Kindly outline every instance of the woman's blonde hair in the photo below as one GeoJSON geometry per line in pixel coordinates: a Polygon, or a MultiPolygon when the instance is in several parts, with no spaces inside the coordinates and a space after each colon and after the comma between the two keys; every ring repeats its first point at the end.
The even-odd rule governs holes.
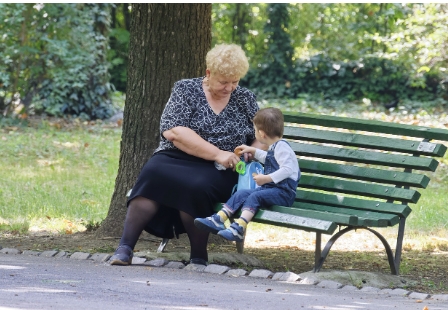
{"type": "Polygon", "coordinates": [[[208,52],[206,56],[206,64],[211,73],[217,73],[227,77],[236,77],[240,78],[244,77],[247,72],[249,68],[249,64],[246,56],[244,52],[241,47],[235,44],[218,44],[208,52]]]}

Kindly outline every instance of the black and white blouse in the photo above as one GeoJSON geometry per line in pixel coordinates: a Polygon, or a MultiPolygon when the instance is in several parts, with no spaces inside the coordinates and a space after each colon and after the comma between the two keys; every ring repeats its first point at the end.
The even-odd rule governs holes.
{"type": "Polygon", "coordinates": [[[255,114],[259,109],[255,96],[252,92],[245,88],[238,86],[231,94],[229,102],[225,108],[218,114],[213,111],[207,101],[202,85],[203,77],[202,78],[184,79],[175,83],[169,100],[162,114],[160,125],[160,142],[159,147],[154,151],[177,149],[174,144],[163,137],[162,132],[178,126],[188,127],[194,131],[205,140],[222,150],[233,152],[236,147],[242,144],[250,145],[255,139],[255,135],[253,127],[252,120],[255,114]]]}

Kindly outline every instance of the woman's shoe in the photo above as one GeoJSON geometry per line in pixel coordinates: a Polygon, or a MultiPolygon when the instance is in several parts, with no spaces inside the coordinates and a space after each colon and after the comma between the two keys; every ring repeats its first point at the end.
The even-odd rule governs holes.
{"type": "Polygon", "coordinates": [[[190,264],[195,264],[207,266],[207,261],[203,259],[197,258],[194,258],[190,259],[190,264]]]}
{"type": "Polygon", "coordinates": [[[116,250],[114,254],[109,261],[110,265],[121,265],[123,266],[132,265],[133,251],[129,246],[125,245],[120,245],[116,250]]]}

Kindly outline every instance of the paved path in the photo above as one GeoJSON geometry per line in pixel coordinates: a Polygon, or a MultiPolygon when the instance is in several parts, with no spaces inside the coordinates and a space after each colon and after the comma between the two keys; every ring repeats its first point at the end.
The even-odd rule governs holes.
{"type": "Polygon", "coordinates": [[[132,309],[207,309],[211,310],[226,309],[315,309],[349,310],[358,309],[384,310],[388,309],[421,310],[425,307],[430,310],[448,309],[448,301],[428,298],[423,300],[385,290],[363,291],[344,286],[340,288],[332,287],[331,282],[326,286],[300,284],[296,281],[278,281],[268,278],[258,278],[251,276],[229,276],[229,272],[223,274],[213,273],[196,270],[194,265],[181,269],[165,267],[151,267],[147,265],[134,265],[126,267],[111,266],[103,262],[84,259],[45,257],[22,254],[0,254],[0,309],[132,309]]]}

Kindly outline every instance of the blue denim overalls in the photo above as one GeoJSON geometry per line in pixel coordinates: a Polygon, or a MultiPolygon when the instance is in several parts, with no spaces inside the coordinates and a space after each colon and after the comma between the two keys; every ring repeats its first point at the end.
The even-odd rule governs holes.
{"type": "MultiPolygon", "coordinates": [[[[223,205],[233,214],[239,209],[248,210],[255,214],[261,206],[264,208],[274,205],[286,206],[288,207],[292,205],[296,194],[296,189],[301,175],[300,168],[297,181],[287,178],[278,183],[271,182],[263,185],[255,189],[239,190],[223,205]]],[[[289,143],[284,140],[279,140],[271,146],[267,152],[267,154],[264,165],[264,174],[269,174],[279,169],[279,165],[274,156],[274,151],[277,143],[289,143]]]]}

